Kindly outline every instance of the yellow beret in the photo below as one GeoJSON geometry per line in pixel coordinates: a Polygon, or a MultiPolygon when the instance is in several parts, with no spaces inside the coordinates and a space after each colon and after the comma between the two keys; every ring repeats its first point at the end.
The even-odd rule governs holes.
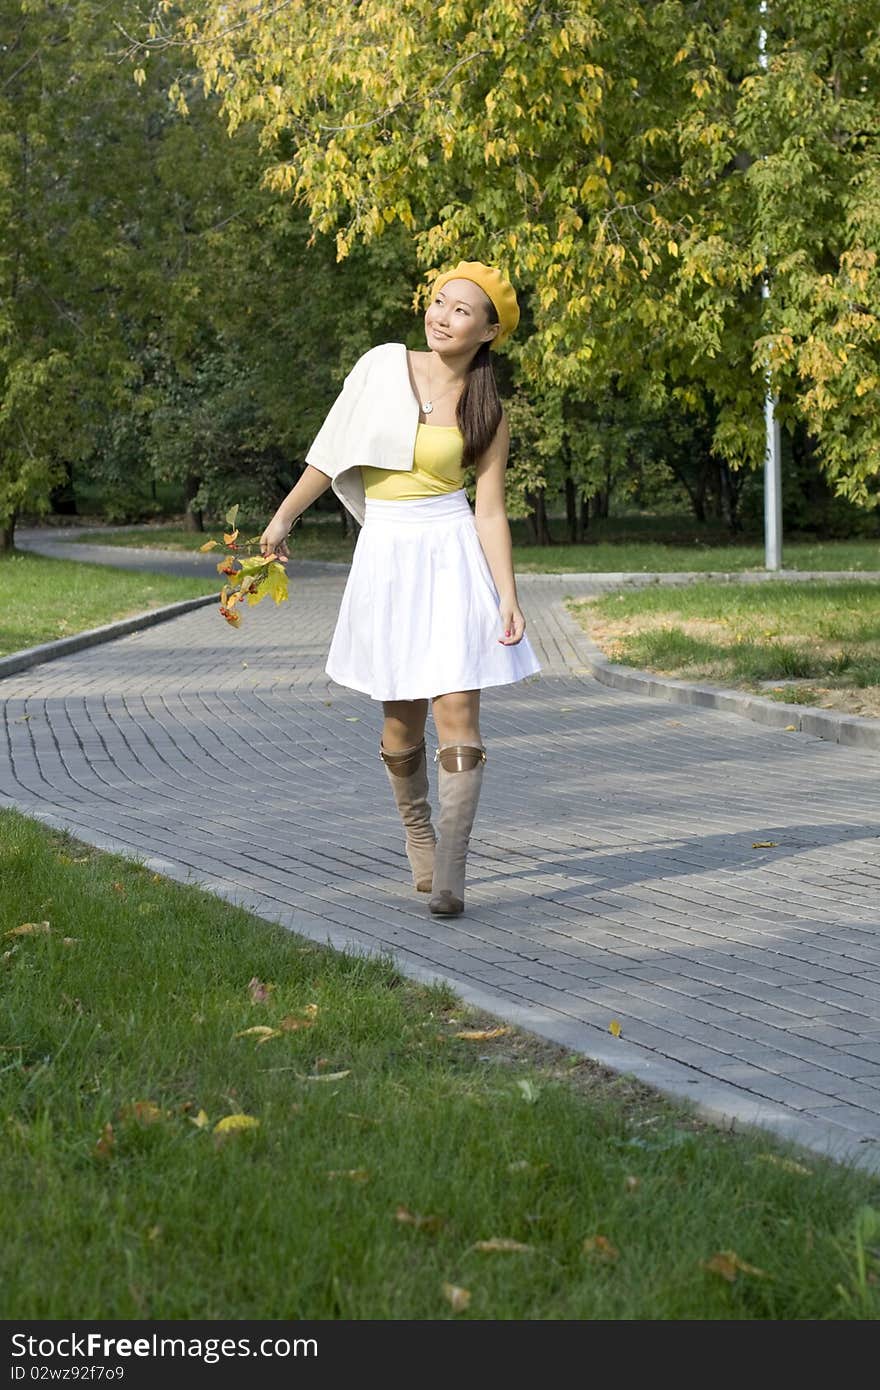
{"type": "Polygon", "coordinates": [[[470,280],[482,289],[495,307],[500,325],[500,330],[490,344],[492,348],[496,347],[514,332],[519,322],[520,314],[516,294],[512,286],[497,269],[478,262],[462,261],[452,269],[440,274],[434,283],[432,292],[436,294],[448,281],[460,278],[470,280]]]}

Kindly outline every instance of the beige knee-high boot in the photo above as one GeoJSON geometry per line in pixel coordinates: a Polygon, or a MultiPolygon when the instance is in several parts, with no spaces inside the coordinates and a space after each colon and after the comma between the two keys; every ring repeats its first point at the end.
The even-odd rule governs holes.
{"type": "Polygon", "coordinates": [[[384,763],[406,833],[406,851],[412,871],[414,886],[418,892],[431,892],[436,837],[431,821],[431,808],[427,800],[429,787],[424,737],[418,745],[396,752],[387,752],[380,743],[380,756],[384,763]]]}
{"type": "Polygon", "coordinates": [[[469,840],[480,794],[486,755],[485,748],[469,745],[448,745],[438,749],[436,757],[439,762],[438,783],[440,809],[438,826],[439,834],[435,855],[432,896],[428,904],[432,914],[443,916],[457,916],[464,910],[464,886],[469,840]]]}

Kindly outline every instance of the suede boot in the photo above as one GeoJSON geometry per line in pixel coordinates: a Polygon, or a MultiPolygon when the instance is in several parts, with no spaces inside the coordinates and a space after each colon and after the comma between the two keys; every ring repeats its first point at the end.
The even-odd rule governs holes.
{"type": "Polygon", "coordinates": [[[463,912],[465,875],[469,840],[479,799],[486,756],[485,748],[469,745],[447,745],[437,750],[439,803],[439,836],[435,855],[432,896],[428,904],[432,915],[456,916],[463,912]]]}
{"type": "Polygon", "coordinates": [[[424,737],[418,745],[398,752],[387,752],[380,743],[380,756],[384,763],[406,833],[406,851],[412,871],[414,886],[418,892],[431,892],[436,837],[431,821],[431,808],[427,800],[429,787],[424,737]]]}

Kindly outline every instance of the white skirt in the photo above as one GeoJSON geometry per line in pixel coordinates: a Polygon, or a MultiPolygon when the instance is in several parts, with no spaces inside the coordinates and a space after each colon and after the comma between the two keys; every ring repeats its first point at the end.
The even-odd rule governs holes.
{"type": "Polygon", "coordinates": [[[541,671],[527,636],[513,646],[502,644],[503,626],[499,610],[500,599],[480,542],[465,490],[405,502],[367,498],[364,524],[359,534],[325,669],[332,680],[381,701],[423,699],[454,691],[478,689],[515,682],[541,671]]]}

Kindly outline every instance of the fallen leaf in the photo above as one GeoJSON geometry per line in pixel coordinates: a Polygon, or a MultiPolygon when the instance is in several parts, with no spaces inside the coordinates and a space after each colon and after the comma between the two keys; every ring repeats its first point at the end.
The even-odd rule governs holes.
{"type": "Polygon", "coordinates": [[[739,1272],[759,1277],[768,1277],[767,1272],[749,1264],[741,1259],[734,1251],[729,1250],[717,1253],[707,1261],[701,1262],[703,1268],[710,1272],[718,1274],[728,1282],[733,1283],[739,1272]]]}
{"type": "Polygon", "coordinates": [[[540,1093],[538,1088],[528,1079],[524,1079],[517,1082],[517,1086],[526,1102],[532,1104],[536,1103],[540,1093]]]}
{"type": "Polygon", "coordinates": [[[95,1146],[95,1155],[102,1158],[108,1158],[112,1156],[115,1146],[115,1137],[112,1123],[108,1122],[103,1127],[101,1134],[95,1146]]]}
{"type": "Polygon", "coordinates": [[[346,722],[359,722],[359,716],[345,716],[346,722]]]}
{"type": "Polygon", "coordinates": [[[613,1036],[618,1037],[621,1035],[621,1025],[618,1020],[614,1019],[609,1024],[608,1030],[613,1036]]]}
{"type": "Polygon", "coordinates": [[[494,1237],[488,1240],[475,1242],[471,1248],[483,1252],[531,1252],[534,1247],[509,1238],[494,1237]]]}
{"type": "Polygon", "coordinates": [[[455,1312],[461,1312],[467,1309],[471,1300],[471,1292],[465,1288],[445,1282],[441,1286],[444,1297],[455,1312]]]}
{"type": "Polygon", "coordinates": [[[263,1043],[274,1037],[281,1036],[281,1029],[264,1025],[257,1025],[233,1034],[235,1039],[251,1036],[256,1037],[259,1044],[263,1043]]]}
{"type": "Polygon", "coordinates": [[[625,1182],[625,1186],[628,1191],[636,1191],[640,1186],[640,1178],[631,1175],[626,1177],[625,1182]]]}
{"type": "Polygon", "coordinates": [[[765,849],[778,847],[778,842],[766,841],[761,841],[757,842],[753,842],[752,849],[765,849]]]}
{"type": "Polygon", "coordinates": [[[792,725],[785,726],[784,731],[788,732],[789,731],[797,731],[797,726],[792,724],[792,725]]]}
{"type": "Polygon", "coordinates": [[[124,1119],[134,1119],[143,1124],[152,1124],[163,1118],[163,1112],[155,1103],[149,1100],[133,1102],[120,1108],[120,1117],[124,1119]]]}
{"type": "Polygon", "coordinates": [[[759,1161],[767,1162],[781,1168],[790,1173],[805,1175],[812,1175],[812,1170],[792,1159],[769,1153],[763,1153],[758,1155],[759,1161]]]}
{"type": "Polygon", "coordinates": [[[252,977],[248,984],[248,990],[251,1000],[254,1004],[267,1002],[274,985],[263,982],[256,977],[252,977]]]}
{"type": "Polygon", "coordinates": [[[215,1135],[227,1135],[257,1128],[260,1123],[259,1119],[246,1114],[239,1113],[226,1116],[216,1123],[213,1131],[215,1135]]]}
{"type": "Polygon", "coordinates": [[[354,1182],[361,1183],[368,1181],[371,1175],[369,1171],[365,1169],[353,1169],[349,1170],[328,1170],[326,1176],[330,1179],[336,1179],[343,1178],[354,1182]]]}
{"type": "Polygon", "coordinates": [[[152,1242],[159,1238],[162,1233],[162,1226],[157,1224],[150,1228],[147,1233],[147,1239],[152,1242]]]}
{"type": "Polygon", "coordinates": [[[437,1215],[422,1216],[411,1212],[406,1206],[401,1205],[396,1208],[395,1218],[399,1223],[412,1226],[417,1229],[424,1230],[430,1233],[435,1233],[441,1229],[443,1224],[443,1218],[437,1215]]]}
{"type": "Polygon", "coordinates": [[[293,1015],[288,1015],[281,1019],[279,1023],[279,1027],[282,1031],[287,1032],[295,1031],[314,1026],[314,1017],[304,1018],[299,1018],[293,1015]]]}
{"type": "Polygon", "coordinates": [[[506,1026],[500,1026],[486,1030],[471,1030],[457,1032],[454,1036],[459,1039],[474,1041],[483,1041],[492,1040],[501,1036],[507,1035],[511,1032],[511,1028],[506,1026]]]}
{"type": "Polygon", "coordinates": [[[66,936],[62,938],[62,944],[67,947],[69,947],[80,942],[81,938],[75,938],[66,936]]]}
{"type": "Polygon", "coordinates": [[[332,1073],[324,1073],[308,1075],[297,1073],[299,1079],[317,1082],[331,1082],[340,1080],[351,1075],[350,1069],[332,1073]]]}
{"type": "Polygon", "coordinates": [[[46,921],[41,922],[26,922],[14,928],[8,930],[4,933],[4,937],[19,937],[31,935],[48,934],[51,932],[50,922],[46,921]]]}
{"type": "Polygon", "coordinates": [[[197,1128],[201,1130],[207,1128],[209,1124],[209,1117],[204,1109],[200,1109],[198,1113],[195,1117],[189,1117],[192,1124],[197,1128]]]}
{"type": "Polygon", "coordinates": [[[111,885],[113,891],[124,895],[126,891],[125,886],[121,881],[113,881],[111,885]]]}
{"type": "Polygon", "coordinates": [[[598,1234],[584,1239],[582,1247],[583,1253],[595,1255],[607,1261],[616,1261],[619,1257],[619,1251],[604,1235],[598,1234]]]}

